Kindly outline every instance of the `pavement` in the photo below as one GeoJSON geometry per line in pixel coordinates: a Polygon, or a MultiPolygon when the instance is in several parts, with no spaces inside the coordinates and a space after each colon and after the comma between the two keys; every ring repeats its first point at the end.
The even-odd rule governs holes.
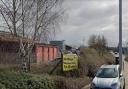
{"type": "MultiPolygon", "coordinates": [[[[125,89],[128,89],[128,62],[124,61],[124,70],[125,82],[125,89]]],[[[81,89],[90,89],[90,85],[91,84],[87,85],[81,89]]],[[[123,60],[125,58],[123,55],[123,60]]]]}
{"type": "Polygon", "coordinates": [[[124,70],[125,82],[125,89],[128,89],[128,62],[124,62],[124,67],[125,65],[124,70]]]}
{"type": "Polygon", "coordinates": [[[85,86],[81,89],[90,89],[90,84],[85,86]]]}

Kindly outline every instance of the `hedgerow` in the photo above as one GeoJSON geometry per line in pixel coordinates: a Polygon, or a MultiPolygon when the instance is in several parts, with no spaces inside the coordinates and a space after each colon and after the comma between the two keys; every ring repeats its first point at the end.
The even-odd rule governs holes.
{"type": "Polygon", "coordinates": [[[55,83],[53,79],[47,75],[41,76],[34,75],[28,74],[14,73],[0,73],[0,89],[57,89],[55,85],[55,83]]]}

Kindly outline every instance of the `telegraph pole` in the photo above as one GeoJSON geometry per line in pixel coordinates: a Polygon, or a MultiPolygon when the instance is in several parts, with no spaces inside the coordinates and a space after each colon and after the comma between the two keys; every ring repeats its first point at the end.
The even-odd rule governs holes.
{"type": "Polygon", "coordinates": [[[120,73],[122,70],[123,65],[122,54],[122,0],[119,0],[119,53],[120,67],[120,73]]]}

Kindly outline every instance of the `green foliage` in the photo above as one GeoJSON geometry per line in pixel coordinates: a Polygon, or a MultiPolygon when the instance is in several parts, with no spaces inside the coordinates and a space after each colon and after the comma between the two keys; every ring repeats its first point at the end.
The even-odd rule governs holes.
{"type": "Polygon", "coordinates": [[[80,89],[85,85],[89,83],[89,78],[85,77],[81,78],[68,78],[57,76],[41,75],[25,74],[26,73],[21,74],[21,73],[4,72],[0,72],[0,89],[80,89]]]}
{"type": "Polygon", "coordinates": [[[53,80],[49,76],[45,75],[46,76],[41,76],[26,74],[15,73],[11,73],[7,72],[9,73],[0,73],[0,89],[3,89],[1,88],[6,89],[57,89],[55,86],[55,84],[53,80]]]}
{"type": "Polygon", "coordinates": [[[6,89],[4,85],[0,83],[0,89],[6,89]]]}

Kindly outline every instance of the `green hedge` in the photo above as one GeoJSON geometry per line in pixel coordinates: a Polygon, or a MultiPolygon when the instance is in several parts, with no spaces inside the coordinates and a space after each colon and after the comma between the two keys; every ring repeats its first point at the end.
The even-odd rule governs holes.
{"type": "Polygon", "coordinates": [[[11,72],[0,72],[0,89],[80,89],[84,86],[89,83],[90,79],[89,81],[89,78],[85,77],[81,78],[69,78],[58,76],[42,75],[25,74],[11,72]]]}
{"type": "Polygon", "coordinates": [[[27,74],[13,73],[0,73],[0,89],[57,89],[55,83],[53,79],[47,75],[41,76],[27,74]]]}

